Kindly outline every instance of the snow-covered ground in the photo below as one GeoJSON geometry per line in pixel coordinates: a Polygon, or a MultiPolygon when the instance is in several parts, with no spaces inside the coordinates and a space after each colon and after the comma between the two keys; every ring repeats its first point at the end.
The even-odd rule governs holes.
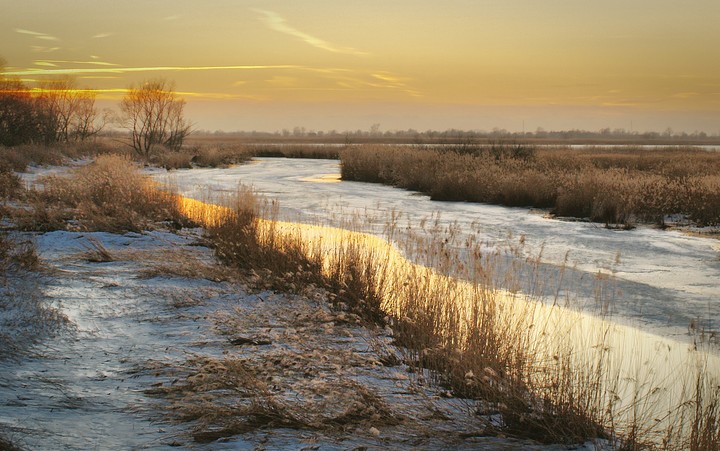
{"type": "Polygon", "coordinates": [[[340,170],[338,161],[258,158],[253,163],[224,169],[201,169],[153,172],[154,178],[177,188],[181,194],[201,200],[211,200],[235,191],[239,184],[251,186],[258,192],[279,202],[283,220],[336,225],[358,217],[367,231],[382,235],[384,226],[393,212],[400,215],[397,221],[400,230],[408,225],[417,231],[422,220],[437,221],[441,230],[453,226],[463,234],[472,234],[490,248],[516,246],[521,236],[524,241],[523,252],[525,256],[542,255],[542,269],[551,275],[564,262],[567,267],[562,286],[574,304],[591,312],[610,311],[614,320],[681,341],[690,341],[689,326],[712,331],[720,330],[720,240],[689,235],[681,231],[659,230],[643,225],[631,231],[611,230],[599,224],[551,219],[536,211],[475,203],[431,201],[427,196],[381,185],[337,180],[340,170]],[[607,299],[597,301],[597,272],[612,276],[605,288],[607,299]]]}
{"type": "MultiPolygon", "coordinates": [[[[526,441],[487,436],[483,429],[498,418],[489,414],[485,427],[472,402],[441,396],[443,390],[429,387],[418,374],[399,364],[380,364],[381,360],[394,353],[389,336],[362,328],[343,312],[331,311],[323,292],[289,295],[249,289],[226,269],[216,265],[210,249],[198,245],[199,231],[160,232],[118,234],[51,231],[34,237],[45,269],[28,277],[9,273],[0,305],[3,332],[15,351],[12,356],[0,355],[0,436],[25,449],[174,449],[181,447],[207,449],[508,449],[566,449],[560,446],[542,446],[526,441]],[[255,402],[273,402],[286,407],[293,415],[319,422],[345,421],[336,427],[254,427],[210,443],[193,441],[194,423],[174,423],[168,413],[214,402],[217,409],[255,402]],[[164,391],[191,385],[213,373],[198,374],[194,361],[213,361],[212,367],[221,373],[224,365],[240,365],[260,383],[256,394],[230,390],[225,394],[216,388],[187,392],[174,404],[157,396],[164,391]],[[25,285],[37,290],[36,297],[56,313],[45,321],[58,320],[55,328],[44,327],[42,322],[19,318],[5,309],[11,292],[22,293],[25,285]],[[258,340],[254,345],[242,345],[243,339],[258,340]]],[[[590,442],[579,449],[595,449],[590,442]]]]}

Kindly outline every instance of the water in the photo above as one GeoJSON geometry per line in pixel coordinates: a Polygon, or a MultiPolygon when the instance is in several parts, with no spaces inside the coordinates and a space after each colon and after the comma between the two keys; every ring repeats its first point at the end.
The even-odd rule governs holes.
{"type": "MultiPolygon", "coordinates": [[[[233,168],[178,171],[169,177],[183,195],[211,201],[217,194],[235,192],[239,183],[253,186],[257,192],[281,202],[280,218],[291,221],[341,226],[349,220],[356,226],[361,219],[363,230],[382,236],[392,221],[395,241],[402,238],[403,231],[424,231],[433,235],[451,230],[455,236],[470,235],[484,243],[484,249],[515,249],[503,256],[499,266],[515,264],[515,271],[521,275],[520,290],[534,290],[539,284],[550,297],[557,288],[554,283],[566,267],[562,283],[562,298],[572,299],[572,310],[511,298],[504,302],[517,318],[529,318],[532,352],[538,362],[552,362],[563,349],[573,350],[568,354],[571,374],[581,377],[600,374],[596,400],[603,411],[607,408],[621,434],[634,424],[648,433],[644,437],[660,443],[666,430],[690,427],[687,419],[692,418],[695,381],[703,380],[702,397],[707,400],[720,375],[720,354],[716,343],[705,343],[688,327],[716,329],[719,316],[720,245],[716,240],[643,227],[630,231],[609,230],[596,224],[553,220],[534,210],[469,203],[431,201],[428,197],[386,186],[338,181],[339,165],[337,161],[258,159],[252,164],[233,168]],[[538,266],[525,258],[540,256],[538,266]],[[641,417],[634,416],[637,408],[641,417]]],[[[158,179],[167,180],[167,174],[157,173],[158,179]]]]}
{"type": "Polygon", "coordinates": [[[320,224],[340,225],[352,218],[362,222],[366,231],[382,235],[385,223],[395,211],[398,229],[411,228],[419,231],[421,222],[434,224],[433,230],[453,228],[461,235],[472,234],[476,240],[486,242],[487,247],[517,247],[520,240],[524,241],[521,252],[524,257],[541,255],[541,269],[549,275],[561,265],[567,266],[563,287],[566,297],[573,298],[576,305],[588,311],[599,310],[613,314],[616,321],[627,323],[663,336],[686,341],[693,339],[688,330],[690,325],[711,330],[720,330],[720,240],[690,236],[678,231],[662,231],[645,226],[629,231],[609,230],[598,224],[552,220],[535,210],[473,203],[432,201],[426,196],[386,186],[356,182],[339,181],[339,162],[331,160],[309,160],[258,158],[251,164],[222,169],[196,169],[154,174],[158,179],[176,184],[181,194],[203,200],[221,193],[234,192],[240,184],[251,186],[259,193],[279,201],[282,219],[320,224]],[[598,273],[611,277],[611,303],[598,306],[596,296],[598,273]]]}

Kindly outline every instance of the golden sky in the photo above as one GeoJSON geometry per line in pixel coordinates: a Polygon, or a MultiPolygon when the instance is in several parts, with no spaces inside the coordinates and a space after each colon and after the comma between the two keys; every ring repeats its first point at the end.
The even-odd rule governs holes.
{"type": "Polygon", "coordinates": [[[202,2],[194,0],[0,0],[0,56],[8,62],[5,71],[28,81],[72,73],[80,85],[98,90],[106,105],[113,105],[128,86],[149,78],[170,78],[188,102],[188,116],[200,129],[275,130],[297,126],[320,130],[366,129],[378,122],[382,129],[519,129],[621,128],[720,132],[720,1],[714,0],[393,0],[353,2],[342,0],[214,0],[202,2]]]}

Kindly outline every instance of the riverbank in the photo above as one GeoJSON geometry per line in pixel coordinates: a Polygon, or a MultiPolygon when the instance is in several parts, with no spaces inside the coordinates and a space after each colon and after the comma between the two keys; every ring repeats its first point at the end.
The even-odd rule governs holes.
{"type": "MultiPolygon", "coordinates": [[[[163,387],[156,392],[152,392],[153,395],[163,396],[167,400],[173,400],[173,396],[181,395],[180,399],[186,396],[192,396],[193,393],[206,389],[213,390],[217,390],[217,383],[221,384],[226,383],[228,379],[225,376],[232,373],[232,377],[244,377],[243,374],[248,375],[242,372],[248,368],[253,369],[252,365],[247,366],[247,362],[245,361],[241,362],[241,366],[233,366],[233,370],[228,373],[227,369],[228,367],[227,362],[218,362],[217,359],[202,359],[189,362],[188,363],[185,368],[186,373],[183,377],[177,378],[178,373],[182,376],[182,374],[171,368],[171,374],[166,375],[169,377],[174,377],[173,381],[176,382],[163,387]],[[212,381],[207,385],[201,380],[206,380],[212,381]]],[[[415,326],[408,328],[409,324],[401,324],[399,329],[394,326],[391,329],[395,338],[397,338],[396,333],[405,334],[406,339],[405,339],[404,343],[411,346],[410,348],[404,347],[405,358],[409,356],[411,357],[409,361],[413,363],[409,367],[414,370],[408,374],[416,374],[425,375],[423,374],[436,375],[432,378],[439,377],[441,381],[443,377],[442,367],[437,367],[428,373],[425,372],[425,369],[432,368],[432,365],[442,364],[446,361],[442,354],[446,351],[452,351],[453,347],[447,347],[443,346],[438,349],[441,353],[432,353],[432,355],[426,354],[423,347],[412,347],[419,345],[418,339],[407,341],[407,333],[421,332],[425,334],[417,337],[426,337],[435,340],[440,340],[447,339],[448,335],[444,332],[437,333],[437,329],[434,333],[435,335],[426,333],[430,330],[432,333],[432,329],[416,329],[415,326]],[[422,369],[422,371],[417,370],[422,369]]],[[[469,390],[468,394],[476,389],[471,390],[467,387],[478,387],[482,388],[482,384],[478,386],[475,385],[476,383],[484,380],[483,377],[488,376],[495,378],[499,376],[503,376],[499,379],[504,382],[495,389],[495,393],[498,394],[503,393],[503,390],[507,390],[508,387],[512,388],[512,385],[503,385],[507,382],[512,382],[516,375],[506,380],[507,374],[504,374],[507,370],[500,366],[489,366],[483,365],[483,361],[480,361],[481,366],[477,368],[473,367],[473,372],[465,371],[460,368],[460,372],[453,376],[457,376],[453,386],[453,391],[450,393],[456,396],[469,390]],[[490,368],[491,373],[488,373],[487,368],[490,368]],[[498,369],[503,372],[504,373],[498,373],[498,369]],[[501,390],[498,392],[498,388],[501,390]]],[[[499,412],[503,412],[503,409],[510,408],[507,412],[502,413],[503,423],[507,421],[519,421],[521,425],[523,423],[521,422],[530,420],[535,421],[539,412],[534,413],[530,416],[523,420],[521,416],[514,419],[510,416],[507,416],[508,413],[515,412],[523,412],[526,407],[518,406],[510,406],[503,404],[498,404],[498,400],[493,400],[490,405],[492,408],[493,404],[497,410],[491,410],[483,409],[484,414],[489,416],[483,420],[482,416],[476,418],[483,427],[487,428],[488,424],[492,426],[493,416],[499,412]],[[500,410],[501,405],[506,405],[501,409],[500,410]]],[[[362,265],[353,269],[348,267],[348,270],[352,269],[351,273],[346,271],[338,272],[337,274],[340,278],[339,280],[344,283],[353,285],[357,289],[361,289],[371,288],[363,277],[372,277],[373,271],[379,266],[372,264],[374,265],[362,265]],[[352,272],[358,270],[359,268],[361,273],[352,272]],[[352,278],[348,278],[349,274],[353,276],[352,278]],[[362,276],[359,279],[356,275],[362,276]],[[363,269],[364,267],[368,269],[363,269]]],[[[301,272],[300,276],[293,274],[292,277],[288,275],[289,273],[285,271],[275,273],[276,275],[271,277],[270,273],[266,274],[262,272],[263,266],[256,268],[256,272],[246,271],[249,269],[253,269],[252,267],[244,269],[249,277],[253,278],[258,281],[263,281],[263,283],[274,280],[280,280],[289,288],[296,290],[302,285],[297,285],[293,288],[289,286],[293,284],[297,281],[293,278],[298,277],[303,278],[306,276],[301,272]]],[[[282,425],[289,426],[303,424],[303,421],[292,414],[293,410],[293,408],[282,410],[291,415],[282,415],[278,420],[282,425]]],[[[253,346],[266,346],[268,340],[262,337],[255,338],[249,337],[241,337],[237,339],[235,344],[249,344],[253,346]],[[249,343],[245,343],[245,340],[249,340],[249,343]]],[[[248,413],[252,419],[259,415],[263,418],[267,418],[267,411],[262,409],[258,412],[257,410],[244,411],[240,411],[238,417],[242,417],[243,412],[248,413]]],[[[425,314],[431,314],[432,312],[423,309],[423,305],[418,304],[416,309],[411,308],[406,310],[421,313],[422,315],[414,320],[423,318],[425,314]]],[[[243,390],[258,388],[258,381],[252,377],[248,378],[248,385],[243,385],[243,390]]],[[[198,421],[197,411],[181,413],[182,417],[191,421],[198,421]]],[[[496,343],[502,346],[507,346],[516,342],[512,341],[513,337],[504,337],[508,339],[497,340],[496,343]]],[[[225,404],[221,402],[218,407],[218,410],[211,410],[209,419],[218,418],[213,416],[213,412],[217,413],[218,411],[222,413],[225,404]]],[[[87,206],[83,204],[77,204],[74,208],[78,211],[96,211],[91,209],[89,210],[87,206]]],[[[409,280],[413,283],[408,286],[415,287],[418,282],[421,286],[422,284],[423,277],[418,277],[409,280]]],[[[224,426],[215,424],[209,422],[212,431],[222,430],[224,426]]],[[[233,263],[232,253],[221,252],[220,256],[226,260],[228,255],[230,256],[229,262],[233,263]],[[226,256],[222,256],[223,253],[226,256]]],[[[277,407],[283,407],[282,404],[273,403],[269,404],[271,412],[275,412],[277,407]]],[[[232,249],[232,246],[219,246],[215,245],[216,252],[224,250],[232,249]]],[[[508,434],[506,433],[514,430],[512,429],[506,429],[501,426],[497,426],[500,434],[508,434]]],[[[417,293],[425,293],[424,291],[413,288],[408,288],[409,292],[415,293],[414,298],[417,298],[417,293]]],[[[246,398],[245,391],[240,392],[240,393],[232,391],[231,396],[239,396],[244,399],[246,398]]],[[[480,327],[483,324],[478,324],[479,330],[482,330],[484,335],[487,332],[493,332],[493,330],[480,327]]],[[[318,419],[310,420],[310,423],[317,424],[322,424],[324,420],[322,418],[318,419]]],[[[97,248],[98,254],[104,259],[103,254],[113,254],[108,252],[102,252],[102,248],[97,248]]],[[[336,295],[342,291],[339,286],[338,289],[332,290],[330,292],[336,295]]],[[[549,429],[551,432],[553,429],[552,423],[544,426],[545,430],[549,429]]],[[[155,375],[157,377],[162,374],[163,367],[160,367],[155,375]]],[[[107,223],[106,221],[94,221],[88,224],[98,224],[107,223]]],[[[485,352],[488,348],[480,347],[475,347],[474,349],[485,352]]],[[[603,377],[612,377],[612,373],[602,372],[603,377]]],[[[433,256],[441,256],[442,253],[429,252],[429,255],[433,256]]],[[[448,323],[443,322],[438,323],[441,327],[439,331],[445,330],[442,327],[448,323]]],[[[264,265],[267,263],[262,263],[263,259],[255,260],[255,263],[264,265]]],[[[164,197],[162,196],[153,196],[154,202],[164,197]]],[[[273,241],[271,240],[269,244],[277,245],[281,241],[273,241]]],[[[66,187],[71,185],[60,183],[58,186],[66,187]]],[[[166,220],[166,224],[176,224],[175,220],[168,222],[166,220]]],[[[448,296],[442,296],[440,297],[436,297],[435,299],[446,299],[448,296]]],[[[309,275],[305,274],[311,279],[317,276],[312,274],[309,275]]],[[[294,176],[297,181],[300,174],[295,173],[294,176]]],[[[350,314],[357,314],[352,308],[349,312],[350,314]]],[[[511,391],[510,392],[513,396],[520,392],[511,391]]],[[[241,431],[244,426],[241,421],[239,426],[241,431]]],[[[446,322],[448,317],[443,314],[442,319],[443,317],[446,322]]],[[[72,223],[73,227],[77,227],[78,223],[72,223]]],[[[272,250],[272,245],[270,245],[270,252],[278,252],[272,250]]],[[[492,334],[488,335],[484,337],[493,338],[492,334]]],[[[279,254],[262,254],[265,255],[277,255],[279,258],[279,254]]],[[[355,300],[363,300],[363,297],[359,297],[355,300]]],[[[268,397],[263,397],[262,400],[267,401],[268,397]]],[[[227,415],[219,415],[223,418],[227,418],[227,415]]],[[[522,400],[529,400],[523,395],[522,400]]],[[[241,230],[237,228],[232,228],[229,230],[241,230]]],[[[92,257],[93,260],[98,260],[98,257],[92,257]]],[[[364,246],[359,246],[358,250],[364,248],[364,246]]],[[[252,370],[250,373],[251,376],[255,374],[252,370]]],[[[291,391],[298,392],[294,387],[291,391]]],[[[303,240],[299,243],[301,244],[308,240],[303,240]]],[[[444,356],[448,357],[453,354],[447,354],[444,356]]],[[[152,209],[148,210],[144,209],[142,211],[152,211],[152,209]]],[[[517,349],[522,353],[524,349],[517,349]]],[[[238,362],[229,362],[234,365],[238,362]]],[[[551,374],[563,374],[561,373],[548,373],[551,374]]],[[[353,254],[347,254],[352,258],[353,254]]],[[[415,313],[414,312],[411,318],[414,318],[415,313]]],[[[274,401],[278,401],[278,399],[270,399],[274,401]]],[[[348,316],[348,312],[345,312],[346,317],[348,316]]],[[[432,295],[429,299],[434,299],[432,295]]],[[[525,377],[521,374],[521,379],[525,377]]],[[[235,431],[237,431],[237,429],[230,428],[235,431]]],[[[372,431],[373,435],[375,435],[374,430],[372,431]]],[[[572,372],[564,374],[573,374],[572,372]]],[[[436,384],[438,381],[436,378],[435,380],[436,384]]],[[[518,398],[509,398],[513,400],[518,398]]],[[[75,221],[80,218],[76,217],[75,221]]],[[[253,409],[258,406],[254,405],[253,409]]],[[[309,184],[313,182],[305,182],[309,184]]],[[[431,246],[428,250],[432,250],[431,246]]],[[[246,255],[241,253],[238,255],[246,255]]],[[[299,268],[296,264],[295,268],[299,268]]],[[[514,331],[518,329],[510,329],[514,331]]],[[[452,333],[449,337],[453,337],[452,333]]],[[[524,352],[528,352],[526,348],[524,352]]],[[[408,360],[400,360],[402,362],[408,360]]],[[[562,359],[562,363],[566,362],[562,359]]],[[[265,386],[260,386],[267,388],[266,384],[265,386]]],[[[473,398],[465,398],[469,400],[473,398]]],[[[268,407],[267,403],[264,407],[268,407]]],[[[379,429],[375,427],[375,429],[379,431],[379,429]]],[[[488,433],[486,429],[484,433],[488,433]]],[[[495,432],[496,436],[499,432],[495,432]]],[[[122,179],[127,181],[127,178],[122,179]]],[[[232,242],[227,243],[232,245],[232,242]]],[[[382,254],[379,255],[382,259],[382,254]]],[[[84,169],[83,172],[87,172],[84,169]]],[[[164,217],[168,217],[163,214],[164,217]]],[[[288,252],[282,252],[286,254],[288,252]]],[[[521,343],[524,340],[520,340],[521,343]]],[[[201,397],[200,399],[206,399],[201,397]]]]}

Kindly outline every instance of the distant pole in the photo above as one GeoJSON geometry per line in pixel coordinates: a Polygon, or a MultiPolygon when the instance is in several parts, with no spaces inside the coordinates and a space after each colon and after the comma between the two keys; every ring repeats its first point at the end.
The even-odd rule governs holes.
{"type": "Polygon", "coordinates": [[[522,124],[522,132],[524,136],[525,134],[525,122],[523,119],[522,124]]]}

